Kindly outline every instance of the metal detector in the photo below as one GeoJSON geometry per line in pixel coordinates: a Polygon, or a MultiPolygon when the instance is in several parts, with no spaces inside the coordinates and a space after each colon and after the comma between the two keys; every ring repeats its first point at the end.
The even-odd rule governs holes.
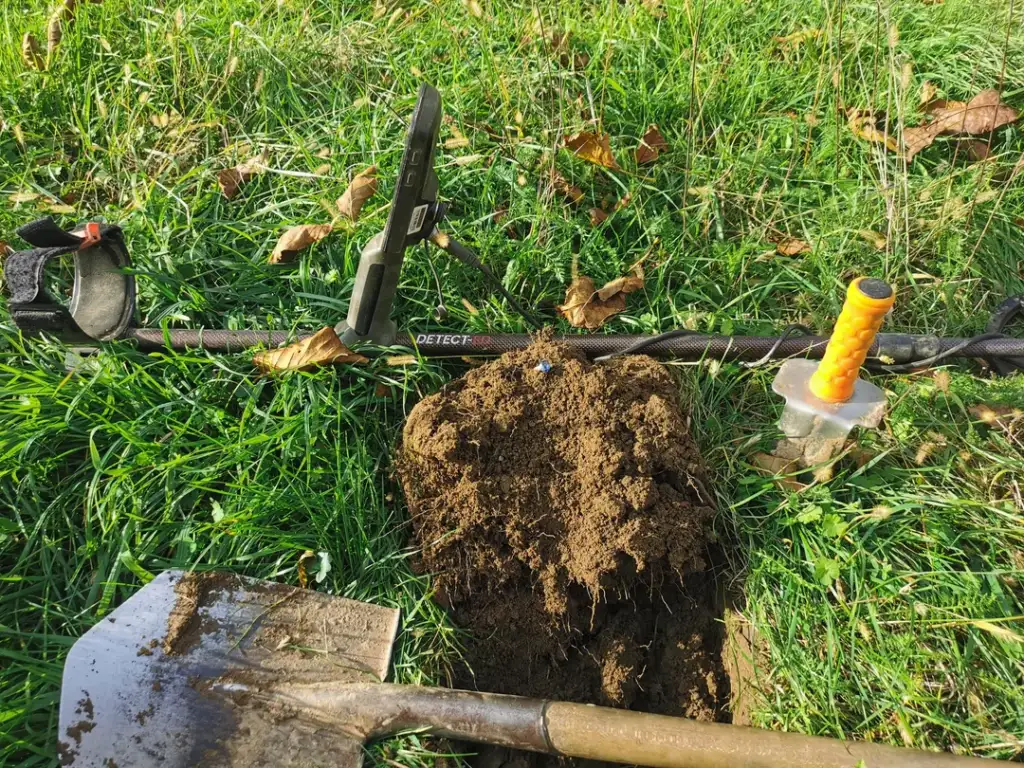
{"type": "MultiPolygon", "coordinates": [[[[212,352],[232,352],[259,345],[274,346],[312,334],[278,330],[172,329],[135,327],[135,285],[129,270],[131,263],[118,227],[92,224],[68,233],[47,217],[18,229],[18,234],[34,248],[9,255],[4,269],[11,296],[9,306],[13,321],[27,334],[46,334],[76,345],[93,345],[119,339],[134,341],[141,349],[202,349],[212,352]],[[66,308],[44,291],[44,267],[50,259],[68,253],[75,253],[75,276],[70,304],[66,308]]],[[[383,347],[408,347],[427,357],[493,356],[531,344],[531,335],[400,331],[391,315],[406,249],[427,240],[479,272],[530,325],[539,330],[543,323],[521,307],[493,272],[468,248],[437,229],[447,209],[438,199],[439,183],[433,166],[441,119],[441,98],[436,88],[423,84],[413,113],[386,229],[372,237],[362,251],[346,319],[335,327],[344,342],[370,354],[383,347]]],[[[728,336],[677,329],[654,335],[592,334],[557,334],[554,338],[596,359],[635,353],[692,360],[706,358],[744,360],[750,366],[797,356],[822,358],[829,339],[792,324],[777,336],[728,336]]],[[[1024,368],[1024,340],[1006,335],[1005,330],[1024,309],[1024,296],[1007,299],[992,315],[987,332],[970,338],[942,337],[925,334],[878,333],[868,352],[868,364],[892,372],[933,365],[954,358],[982,358],[1001,376],[1024,368]]]]}

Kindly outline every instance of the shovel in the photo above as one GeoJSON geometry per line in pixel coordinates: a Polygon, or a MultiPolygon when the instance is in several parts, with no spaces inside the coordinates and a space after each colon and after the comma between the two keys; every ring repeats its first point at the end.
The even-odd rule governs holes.
{"type": "Polygon", "coordinates": [[[69,653],[62,682],[58,752],[61,764],[102,768],[205,766],[336,766],[360,768],[366,742],[406,730],[548,754],[671,768],[885,767],[920,768],[980,765],[980,759],[709,723],[601,707],[494,694],[384,683],[399,623],[398,610],[223,573],[196,574],[170,570],[157,577],[79,639],[69,653]]]}

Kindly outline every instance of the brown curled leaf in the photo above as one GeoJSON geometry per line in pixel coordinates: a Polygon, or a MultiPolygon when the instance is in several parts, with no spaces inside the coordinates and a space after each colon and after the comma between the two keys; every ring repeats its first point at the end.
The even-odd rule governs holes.
{"type": "Polygon", "coordinates": [[[255,176],[261,174],[266,170],[264,157],[259,157],[251,159],[232,168],[219,171],[217,175],[218,184],[225,198],[229,200],[234,199],[240,191],[242,186],[255,176]]]}
{"type": "Polygon", "coordinates": [[[338,363],[357,364],[365,363],[369,360],[364,356],[354,352],[341,342],[334,329],[328,325],[311,336],[284,347],[258,352],[253,359],[254,365],[263,372],[290,370],[310,370],[315,368],[338,363]]]}
{"type": "Polygon", "coordinates": [[[363,205],[375,194],[378,188],[378,181],[376,177],[376,166],[372,165],[355,176],[343,194],[336,202],[340,213],[353,222],[357,221],[363,205]]]}
{"type": "Polygon", "coordinates": [[[565,303],[557,307],[558,312],[574,327],[592,329],[598,329],[613,316],[626,310],[626,295],[642,289],[644,285],[643,269],[637,264],[633,269],[633,274],[610,281],[598,290],[592,279],[583,275],[577,276],[567,289],[565,303]]]}
{"type": "Polygon", "coordinates": [[[651,163],[658,159],[661,152],[666,150],[670,147],[655,124],[651,124],[641,139],[641,142],[635,151],[635,160],[638,165],[643,165],[651,163]]]}
{"type": "Polygon", "coordinates": [[[932,144],[938,136],[945,134],[959,134],[980,135],[989,133],[1018,119],[1020,115],[1018,111],[1002,102],[999,92],[994,89],[987,89],[979,93],[967,103],[942,100],[933,101],[923,107],[923,111],[932,118],[923,125],[904,129],[903,142],[906,158],[909,163],[915,155],[932,144]]]}
{"type": "Polygon", "coordinates": [[[275,264],[283,263],[292,260],[298,252],[328,236],[332,232],[332,227],[329,223],[321,225],[300,225],[289,229],[281,236],[268,260],[270,264],[275,264]]]}

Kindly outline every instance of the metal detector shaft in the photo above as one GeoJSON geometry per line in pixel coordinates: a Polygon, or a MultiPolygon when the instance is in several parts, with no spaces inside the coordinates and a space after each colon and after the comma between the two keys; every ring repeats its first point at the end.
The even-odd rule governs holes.
{"type": "MultiPolygon", "coordinates": [[[[656,342],[642,349],[642,353],[657,357],[693,360],[705,357],[736,360],[756,360],[771,352],[771,359],[804,356],[817,359],[822,357],[829,338],[818,336],[790,337],[779,343],[779,337],[706,335],[694,334],[656,342]]],[[[968,343],[966,338],[940,338],[926,335],[880,334],[868,353],[870,358],[895,363],[904,363],[924,358],[966,344],[955,356],[966,358],[1000,358],[1024,355],[1024,341],[1013,338],[991,338],[968,343]]],[[[278,346],[290,340],[305,338],[311,333],[276,330],[259,331],[233,330],[171,330],[135,328],[126,335],[144,349],[201,349],[212,352],[234,352],[257,346],[278,346]]],[[[396,341],[397,346],[410,347],[426,357],[469,356],[494,356],[528,346],[534,338],[526,334],[496,334],[422,333],[402,332],[396,341]]],[[[649,337],[641,335],[615,335],[572,334],[554,336],[554,340],[579,350],[592,357],[620,353],[649,337]]]]}

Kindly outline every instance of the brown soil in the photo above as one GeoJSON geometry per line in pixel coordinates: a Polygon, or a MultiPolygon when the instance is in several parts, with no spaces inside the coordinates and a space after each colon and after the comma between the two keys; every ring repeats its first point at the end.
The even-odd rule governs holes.
{"type": "Polygon", "coordinates": [[[722,635],[714,580],[706,570],[708,526],[713,513],[700,461],[679,402],[678,387],[664,367],[648,357],[629,357],[594,365],[564,346],[543,341],[477,368],[416,406],[407,421],[398,465],[424,570],[433,573],[439,602],[449,608],[456,623],[470,631],[464,654],[470,668],[457,671],[454,684],[491,691],[621,706],[712,721],[727,719],[728,686],[720,657],[722,635]]]}

